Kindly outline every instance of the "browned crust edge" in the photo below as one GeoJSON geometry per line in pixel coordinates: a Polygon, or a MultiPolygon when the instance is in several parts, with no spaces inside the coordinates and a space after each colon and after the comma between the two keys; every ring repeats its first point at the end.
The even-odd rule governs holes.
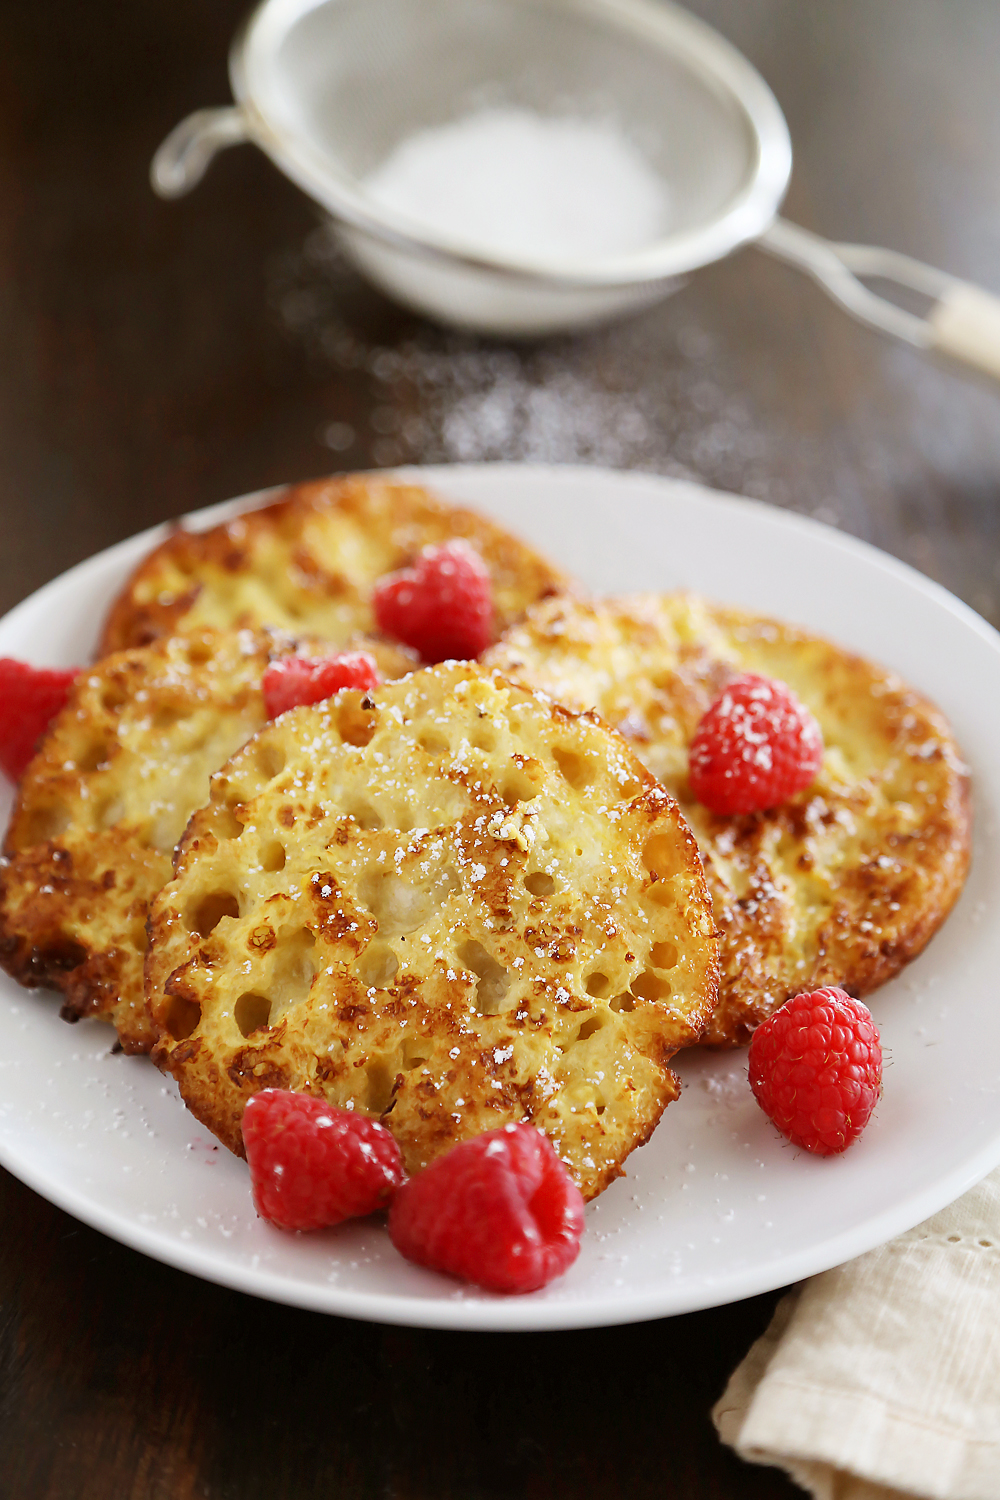
{"type": "MultiPolygon", "coordinates": [[[[499,552],[507,568],[529,567],[538,573],[537,600],[575,588],[574,581],[526,543],[474,510],[444,503],[418,485],[380,478],[376,473],[328,477],[292,485],[264,505],[250,508],[206,531],[191,531],[179,525],[135,567],[108,612],[96,656],[147,643],[173,632],[200,592],[199,586],[167,602],[137,603],[134,591],[146,574],[154,574],[163,556],[189,562],[191,572],[199,562],[211,561],[223,568],[238,570],[244,563],[247,547],[255,534],[271,529],[277,532],[296,532],[300,518],[324,508],[362,506],[368,489],[376,485],[392,491],[411,522],[433,521],[446,537],[462,537],[483,545],[489,553],[499,552]]],[[[497,619],[497,636],[513,621],[497,619]]]]}
{"type": "MultiPolygon", "coordinates": [[[[4,855],[0,862],[0,967],[23,988],[53,990],[64,995],[59,1015],[69,1023],[92,1017],[113,1023],[121,990],[124,955],[116,947],[100,953],[89,954],[57,925],[34,924],[33,937],[12,928],[7,918],[9,873],[27,863],[47,867],[66,865],[65,881],[91,888],[95,882],[77,879],[71,871],[71,856],[53,841],[19,855],[4,855]]],[[[122,1018],[118,1034],[122,1049],[129,1054],[141,1055],[150,1051],[156,1037],[143,1006],[140,1012],[122,1018]]]]}

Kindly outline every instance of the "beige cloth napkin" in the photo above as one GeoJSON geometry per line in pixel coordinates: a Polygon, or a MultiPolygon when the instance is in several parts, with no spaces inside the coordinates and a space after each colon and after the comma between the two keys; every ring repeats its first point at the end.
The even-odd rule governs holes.
{"type": "Polygon", "coordinates": [[[929,1497],[933,1500],[1000,1500],[1000,1169],[957,1202],[908,1233],[855,1260],[803,1283],[781,1299],[771,1324],[735,1372],[712,1414],[721,1438],[747,1461],[780,1466],[817,1500],[895,1500],[899,1496],[929,1497]]]}

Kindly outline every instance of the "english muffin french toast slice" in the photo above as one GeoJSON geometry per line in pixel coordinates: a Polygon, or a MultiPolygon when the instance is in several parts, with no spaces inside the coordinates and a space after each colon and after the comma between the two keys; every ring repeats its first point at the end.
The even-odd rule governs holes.
{"type": "MultiPolygon", "coordinates": [[[[271,631],[201,631],[192,636],[165,638],[152,645],[115,653],[80,674],[22,779],[0,859],[0,963],[19,983],[63,990],[63,1015],[70,1020],[93,1015],[113,1021],[126,1051],[147,1051],[154,1041],[141,995],[148,901],[171,875],[171,853],[192,812],[208,798],[209,776],[267,719],[260,682],[270,661],[292,651],[321,655],[329,648],[271,631]]],[[[387,677],[411,670],[414,658],[401,647],[363,640],[387,677]]]]}
{"type": "Polygon", "coordinates": [[[948,723],[936,708],[892,673],[794,626],[680,595],[640,596],[588,603],[556,598],[538,605],[485,656],[485,663],[572,706],[594,708],[626,737],[649,769],[679,802],[700,846],[721,938],[721,997],[705,1037],[712,1045],[741,1045],[778,1006],[797,992],[835,983],[859,997],[889,979],[922,950],[958,898],[969,865],[970,831],[967,773],[948,723]],[[694,800],[688,780],[688,748],[699,720],[727,681],[746,670],[785,681],[820,722],[826,748],[822,769],[812,786],[770,812],[720,818],[694,800]]]}
{"type": "Polygon", "coordinates": [[[194,815],[175,853],[175,875],[152,904],[146,971],[146,1000],[159,1036],[153,1059],[176,1078],[188,1107],[232,1150],[242,1154],[241,1117],[249,1096],[268,1086],[300,1090],[381,1119],[395,1135],[411,1173],[454,1143],[510,1121],[528,1120],[545,1129],[587,1198],[620,1175],[626,1155],[646,1140],[677,1089],[669,1058],[701,1035],[716,998],[717,940],[697,848],[674,803],[612,729],[472,666],[446,662],[382,687],[367,697],[347,690],[320,706],[296,708],[259,732],[212,779],[210,801],[194,815]]]}
{"type": "Polygon", "coordinates": [[[371,591],[377,579],[410,563],[423,546],[463,537],[482,555],[491,575],[498,635],[532,603],[569,585],[566,577],[513,535],[474,512],[443,503],[419,486],[381,479],[375,475],[356,475],[301,484],[288,489],[278,500],[204,532],[176,530],[139,565],[110,611],[103,635],[102,653],[145,643],[165,634],[185,633],[205,627],[271,626],[314,635],[341,647],[353,635],[374,633],[371,591]]]}

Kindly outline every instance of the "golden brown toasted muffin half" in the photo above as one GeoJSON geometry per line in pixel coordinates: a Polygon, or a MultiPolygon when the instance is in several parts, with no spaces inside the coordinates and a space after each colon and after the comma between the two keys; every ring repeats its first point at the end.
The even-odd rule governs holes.
{"type": "Polygon", "coordinates": [[[593,707],[630,741],[643,762],[680,803],[700,846],[721,938],[721,998],[705,1037],[715,1045],[742,1045],[758,1025],[792,994],[833,983],[860,997],[893,976],[921,950],[946,917],[961,890],[969,863],[970,831],[967,773],[948,723],[936,708],[892,673],[793,626],[682,595],[645,596],[590,603],[558,598],[539,604],[486,655],[484,662],[575,707],[593,707]],[[688,749],[698,721],[728,680],[746,670],[785,681],[818,718],[826,744],[822,770],[811,786],[772,812],[716,817],[693,799],[688,780],[688,749]]]}
{"type": "MultiPolygon", "coordinates": [[[[210,774],[267,719],[260,682],[270,660],[297,650],[320,655],[328,648],[269,631],[207,631],[113,654],[80,675],[21,781],[0,864],[0,964],[23,985],[62,989],[67,1020],[93,1015],[113,1021],[127,1052],[147,1051],[154,1040],[141,996],[147,903],[171,874],[171,853],[192,812],[207,799],[210,774]]],[[[399,647],[364,641],[385,676],[400,675],[413,667],[413,656],[399,647]]]]}
{"type": "Polygon", "coordinates": [[[146,967],[147,1004],[160,1036],[153,1058],[176,1077],[189,1108],[232,1150],[242,1153],[241,1116],[248,1097],[270,1085],[300,1090],[380,1118],[395,1135],[411,1173],[460,1140],[509,1121],[528,1120],[545,1129],[588,1198],[620,1174],[625,1156],[648,1137],[677,1088],[669,1057],[701,1035],[717,994],[717,940],[696,845],[672,801],[613,730],[474,667],[453,663],[417,672],[366,697],[347,690],[320,707],[295,709],[261,731],[212,778],[210,803],[194,815],[175,855],[175,876],[153,903],[146,967]]]}
{"type": "Polygon", "coordinates": [[[177,530],[138,566],[110,611],[103,635],[102,653],[142,644],[166,634],[187,633],[204,627],[231,628],[265,625],[308,634],[342,645],[355,634],[375,632],[370,593],[378,578],[409,564],[422,547],[464,537],[481,555],[491,574],[498,635],[532,603],[568,585],[568,579],[525,544],[475,512],[443,503],[418,486],[362,475],[308,482],[291,488],[274,502],[204,532],[177,530]]]}

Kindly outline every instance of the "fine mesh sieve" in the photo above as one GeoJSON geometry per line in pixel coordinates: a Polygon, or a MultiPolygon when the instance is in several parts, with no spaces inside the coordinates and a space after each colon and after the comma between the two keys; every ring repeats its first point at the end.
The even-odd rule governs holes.
{"type": "Polygon", "coordinates": [[[776,217],[791,171],[791,148],[785,120],[770,90],[749,63],[711,28],[664,0],[263,0],[234,42],[229,63],[236,106],[196,112],[174,129],[154,158],[152,180],[161,196],[178,196],[195,186],[217,149],[246,139],[255,142],[334,219],[343,250],[368,277],[400,302],[443,322],[492,334],[536,335],[586,326],[659,300],[685,275],[750,241],[809,272],[856,317],[921,347],[936,347],[1000,376],[1000,300],[892,252],[831,244],[776,217]],[[410,220],[366,194],[362,179],[413,133],[493,106],[515,106],[542,114],[611,120],[643,153],[670,192],[669,232],[627,254],[575,259],[503,254],[410,220]],[[924,293],[934,305],[925,320],[870,292],[861,277],[889,279],[924,293]]]}

